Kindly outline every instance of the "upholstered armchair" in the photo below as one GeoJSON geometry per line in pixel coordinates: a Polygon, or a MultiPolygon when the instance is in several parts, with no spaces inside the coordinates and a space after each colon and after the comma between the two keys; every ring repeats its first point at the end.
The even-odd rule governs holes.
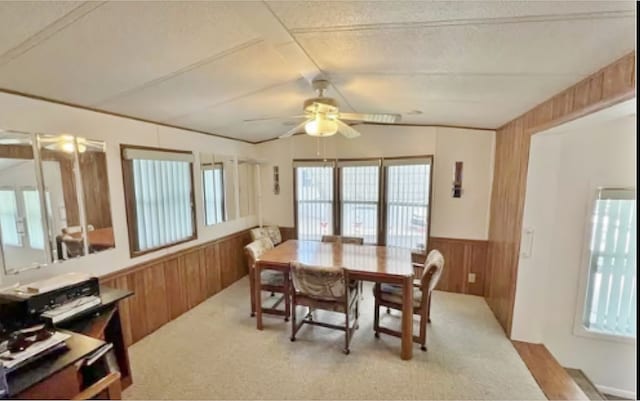
{"type": "Polygon", "coordinates": [[[245,254],[247,258],[249,269],[251,316],[255,315],[256,306],[255,291],[256,280],[260,279],[262,289],[273,294],[278,293],[283,295],[269,308],[263,307],[262,312],[269,314],[283,316],[288,322],[290,311],[290,303],[289,290],[290,286],[289,277],[287,273],[265,269],[261,271],[260,278],[256,277],[255,270],[255,264],[263,253],[275,247],[268,237],[261,237],[245,246],[245,254]],[[284,301],[285,305],[284,311],[276,308],[284,301]]]}
{"type": "Polygon", "coordinates": [[[279,227],[274,225],[259,227],[250,230],[250,235],[254,241],[260,238],[267,237],[271,240],[274,245],[278,245],[282,242],[282,238],[281,233],[279,227]]]}
{"type": "Polygon", "coordinates": [[[346,355],[350,353],[350,342],[354,331],[358,326],[359,309],[358,311],[359,294],[358,287],[347,285],[349,281],[347,272],[344,268],[306,265],[301,263],[291,263],[291,277],[293,286],[292,297],[292,307],[291,320],[292,324],[291,341],[295,341],[296,335],[304,323],[314,325],[345,331],[345,346],[343,351],[346,355]],[[313,320],[312,311],[317,309],[341,313],[345,315],[344,325],[337,325],[313,320]],[[296,306],[305,306],[309,308],[305,317],[297,324],[296,306]],[[353,323],[350,322],[353,316],[353,323]]]}
{"type": "MultiPolygon", "coordinates": [[[[427,337],[426,326],[430,319],[431,296],[441,276],[444,265],[444,259],[441,253],[437,250],[433,250],[427,255],[421,277],[414,283],[413,300],[413,314],[420,315],[420,331],[419,336],[414,336],[413,340],[421,345],[421,350],[427,351],[426,343],[427,337]]],[[[379,312],[381,306],[400,311],[402,310],[402,289],[399,285],[383,284],[375,284],[374,289],[375,306],[374,313],[374,330],[376,338],[379,338],[379,333],[383,333],[398,337],[402,336],[400,332],[383,327],[379,324],[380,319],[379,312]]]]}

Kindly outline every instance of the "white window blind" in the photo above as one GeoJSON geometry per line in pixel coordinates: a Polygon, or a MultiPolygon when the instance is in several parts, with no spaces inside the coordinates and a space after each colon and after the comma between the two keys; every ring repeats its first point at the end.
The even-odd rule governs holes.
{"type": "Polygon", "coordinates": [[[333,234],[333,178],[334,170],[333,165],[318,166],[298,164],[295,169],[296,181],[297,223],[297,231],[298,239],[303,240],[320,240],[323,235],[329,235],[333,234]]]}
{"type": "MultiPolygon", "coordinates": [[[[191,170],[191,161],[171,156],[169,160],[147,159],[132,159],[135,200],[137,251],[147,250],[182,241],[193,236],[195,234],[192,213],[193,208],[191,196],[192,191],[191,170]]],[[[172,155],[167,152],[157,152],[157,154],[172,155]]]]}
{"type": "Polygon", "coordinates": [[[16,198],[16,192],[12,189],[0,189],[0,231],[2,238],[2,242],[4,245],[15,246],[17,247],[22,246],[22,237],[18,229],[18,218],[19,220],[16,198]]]}
{"type": "Polygon", "coordinates": [[[223,222],[225,213],[224,206],[223,168],[222,165],[215,165],[214,167],[203,170],[203,186],[205,209],[205,225],[211,225],[223,222]]]}
{"type": "MultiPolygon", "coordinates": [[[[29,239],[29,246],[33,249],[44,250],[44,230],[42,224],[42,217],[39,193],[36,189],[26,189],[22,191],[24,205],[28,239],[29,239]]],[[[46,197],[48,210],[51,210],[49,194],[47,192],[46,197]]]]}
{"type": "Polygon", "coordinates": [[[600,189],[597,196],[591,220],[591,236],[589,246],[589,276],[586,295],[583,322],[587,330],[628,337],[636,337],[636,301],[637,286],[636,277],[636,223],[637,219],[636,206],[636,194],[634,189],[600,189]]]}
{"type": "Polygon", "coordinates": [[[363,163],[359,165],[349,164],[340,164],[341,203],[340,207],[341,213],[341,234],[345,236],[362,237],[365,243],[377,244],[378,222],[379,174],[379,161],[373,162],[369,161],[367,165],[363,163]]]}
{"type": "Polygon", "coordinates": [[[430,175],[431,164],[429,159],[409,159],[403,160],[396,159],[383,161],[386,171],[386,245],[414,249],[426,249],[426,242],[428,222],[430,175]]]}

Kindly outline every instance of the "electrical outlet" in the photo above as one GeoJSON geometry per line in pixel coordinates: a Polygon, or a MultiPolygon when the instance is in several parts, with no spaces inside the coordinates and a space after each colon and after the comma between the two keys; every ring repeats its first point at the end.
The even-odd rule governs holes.
{"type": "Polygon", "coordinates": [[[468,276],[468,282],[471,283],[475,283],[476,281],[476,274],[474,273],[469,273],[468,276]]]}

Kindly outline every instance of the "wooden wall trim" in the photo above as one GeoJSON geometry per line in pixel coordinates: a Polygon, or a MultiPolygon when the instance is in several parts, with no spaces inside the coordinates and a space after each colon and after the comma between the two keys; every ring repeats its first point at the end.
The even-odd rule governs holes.
{"type": "Polygon", "coordinates": [[[496,131],[495,159],[493,183],[491,200],[487,273],[484,292],[487,302],[507,334],[511,333],[517,274],[530,144],[531,136],[536,133],[632,98],[636,96],[635,83],[635,51],[617,60],[504,125],[496,131]]]}
{"type": "Polygon", "coordinates": [[[436,289],[443,291],[482,296],[484,295],[484,291],[487,261],[488,240],[474,240],[451,238],[431,237],[428,246],[428,250],[437,249],[443,254],[445,263],[441,278],[436,289]],[[469,273],[475,273],[475,283],[469,283],[468,279],[469,273]]]}
{"type": "Polygon", "coordinates": [[[101,284],[117,288],[133,290],[135,295],[119,303],[124,337],[127,346],[134,343],[245,276],[249,272],[244,253],[244,246],[250,242],[249,230],[245,230],[205,243],[201,244],[111,273],[100,277],[101,284]]]}

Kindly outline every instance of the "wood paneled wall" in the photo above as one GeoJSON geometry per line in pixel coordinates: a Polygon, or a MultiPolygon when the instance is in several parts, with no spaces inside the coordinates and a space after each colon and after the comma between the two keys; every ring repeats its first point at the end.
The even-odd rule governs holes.
{"type": "Polygon", "coordinates": [[[440,280],[436,289],[444,291],[483,296],[484,292],[485,273],[487,264],[487,254],[488,242],[480,240],[457,239],[436,237],[430,237],[428,250],[437,249],[442,253],[445,261],[445,265],[440,280]],[[469,273],[475,273],[475,283],[469,283],[468,280],[469,273]]]}
{"type": "Polygon", "coordinates": [[[508,123],[496,131],[496,145],[489,234],[488,259],[484,293],[489,305],[508,335],[511,331],[519,255],[530,141],[531,135],[612,105],[635,97],[635,51],[609,65],[508,123]]]}
{"type": "MultiPolygon", "coordinates": [[[[246,275],[248,268],[244,255],[243,247],[250,242],[249,230],[246,230],[208,243],[199,245],[101,277],[101,283],[112,287],[132,290],[136,294],[121,303],[120,308],[126,345],[131,345],[187,311],[246,275]]],[[[247,316],[249,316],[249,294],[247,294],[247,316]]]]}

